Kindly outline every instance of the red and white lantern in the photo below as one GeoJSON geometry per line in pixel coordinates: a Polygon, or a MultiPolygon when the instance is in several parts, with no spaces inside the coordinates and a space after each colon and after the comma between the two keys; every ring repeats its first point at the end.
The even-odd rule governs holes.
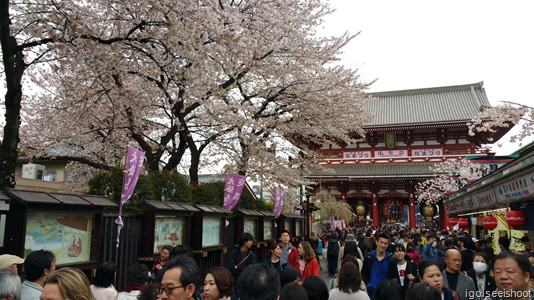
{"type": "Polygon", "coordinates": [[[463,217],[458,219],[458,223],[459,227],[464,228],[468,227],[469,225],[467,218],[463,218],[463,217]]]}
{"type": "Polygon", "coordinates": [[[491,215],[483,218],[483,226],[489,230],[492,230],[496,228],[498,224],[498,221],[496,217],[491,215]]]}
{"type": "Polygon", "coordinates": [[[450,218],[449,220],[449,224],[452,226],[454,226],[458,224],[458,219],[456,218],[450,218]]]}
{"type": "Polygon", "coordinates": [[[506,219],[510,227],[521,227],[525,225],[526,223],[526,218],[525,214],[521,211],[517,210],[510,210],[506,215],[506,219]]]}

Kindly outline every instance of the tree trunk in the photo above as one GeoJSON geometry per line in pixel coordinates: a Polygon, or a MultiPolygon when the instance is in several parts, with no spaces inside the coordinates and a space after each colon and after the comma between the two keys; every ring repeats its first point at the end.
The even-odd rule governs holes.
{"type": "Polygon", "coordinates": [[[22,89],[21,80],[26,66],[24,62],[22,49],[18,49],[17,41],[14,37],[10,36],[10,30],[9,25],[10,21],[9,12],[9,1],[3,0],[0,3],[0,39],[7,91],[5,97],[5,117],[4,136],[0,146],[0,190],[9,187],[14,187],[15,181],[15,172],[17,157],[17,148],[19,140],[20,117],[22,94],[22,89]]]}

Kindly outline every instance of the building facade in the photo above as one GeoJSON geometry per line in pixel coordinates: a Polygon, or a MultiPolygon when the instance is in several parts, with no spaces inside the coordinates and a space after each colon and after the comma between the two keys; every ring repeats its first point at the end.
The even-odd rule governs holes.
{"type": "Polygon", "coordinates": [[[480,149],[482,145],[498,141],[510,128],[504,128],[490,136],[486,133],[469,136],[467,123],[481,111],[490,106],[482,82],[473,84],[373,93],[368,94],[366,106],[367,111],[375,117],[370,123],[363,126],[366,136],[358,143],[341,147],[333,145],[323,146],[319,151],[318,165],[322,167],[311,171],[305,178],[315,182],[316,193],[325,190],[339,201],[344,201],[352,207],[356,222],[371,222],[375,227],[387,223],[400,223],[413,227],[417,225],[436,226],[447,225],[447,216],[442,204],[431,207],[419,207],[416,203],[416,184],[433,177],[430,167],[449,159],[481,159],[486,163],[502,165],[510,159],[497,157],[487,151],[480,149]]]}

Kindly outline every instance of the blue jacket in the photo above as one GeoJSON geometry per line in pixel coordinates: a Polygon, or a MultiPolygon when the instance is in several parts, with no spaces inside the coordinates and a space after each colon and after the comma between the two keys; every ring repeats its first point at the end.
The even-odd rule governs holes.
{"type": "Polygon", "coordinates": [[[439,264],[438,252],[436,247],[432,247],[431,243],[427,243],[423,248],[423,260],[425,260],[432,261],[439,264]]]}
{"type": "Polygon", "coordinates": [[[367,285],[367,290],[368,294],[372,297],[375,287],[383,280],[388,278],[389,273],[388,262],[390,258],[390,253],[386,252],[385,256],[380,262],[377,258],[376,249],[366,255],[363,262],[363,266],[361,271],[362,279],[367,285]]]}

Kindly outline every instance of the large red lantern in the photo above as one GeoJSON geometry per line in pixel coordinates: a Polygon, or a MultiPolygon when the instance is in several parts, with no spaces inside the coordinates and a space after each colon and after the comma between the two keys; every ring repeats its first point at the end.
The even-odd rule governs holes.
{"type": "Polygon", "coordinates": [[[458,223],[459,227],[464,228],[469,226],[467,218],[463,218],[463,217],[458,219],[458,223]]]}
{"type": "Polygon", "coordinates": [[[483,226],[488,229],[491,230],[495,229],[497,227],[498,223],[498,221],[496,217],[490,215],[483,218],[483,226]]]}
{"type": "Polygon", "coordinates": [[[449,224],[452,226],[454,226],[458,224],[458,219],[456,218],[450,218],[449,220],[449,224]]]}
{"type": "Polygon", "coordinates": [[[391,222],[396,222],[402,218],[403,210],[403,202],[397,199],[392,199],[388,201],[386,201],[384,209],[385,209],[384,216],[391,222]]]}
{"type": "Polygon", "coordinates": [[[522,211],[514,210],[510,210],[506,215],[506,219],[510,227],[520,227],[524,226],[526,222],[526,218],[524,213],[522,211]]]}

